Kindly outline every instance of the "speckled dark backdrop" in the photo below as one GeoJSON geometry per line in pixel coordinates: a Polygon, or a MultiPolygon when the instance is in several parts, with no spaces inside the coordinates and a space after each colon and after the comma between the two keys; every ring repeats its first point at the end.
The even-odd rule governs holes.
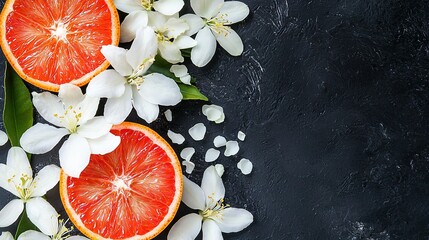
{"type": "MultiPolygon", "coordinates": [[[[223,125],[209,124],[201,113],[202,102],[185,102],[173,109],[174,121],[169,125],[162,117],[151,126],[165,136],[168,128],[186,135],[187,129],[197,122],[205,122],[209,131],[203,142],[193,142],[188,135],[185,145],[175,148],[178,152],[186,145],[196,147],[196,171],[189,177],[198,183],[207,164],[202,160],[205,150],[212,146],[212,140],[218,133],[233,139],[239,129],[247,133],[247,139],[241,146],[240,154],[234,158],[221,157],[218,161],[226,166],[224,178],[227,191],[227,202],[234,206],[246,208],[254,214],[256,220],[248,229],[236,234],[223,234],[226,240],[271,239],[275,240],[292,239],[429,239],[429,140],[428,136],[429,96],[429,2],[424,0],[284,0],[242,0],[250,6],[251,14],[247,20],[234,27],[244,40],[245,51],[242,57],[232,58],[220,49],[210,65],[202,69],[191,68],[190,72],[198,78],[200,88],[213,102],[224,107],[227,119],[223,125]],[[249,176],[243,176],[236,167],[236,162],[242,157],[250,158],[254,164],[254,172],[249,176]]],[[[37,170],[50,162],[57,162],[57,154],[34,156],[33,164],[37,170]]],[[[47,195],[60,211],[61,206],[55,189],[47,195]]],[[[2,191],[0,207],[13,197],[2,191]]],[[[191,211],[183,205],[179,210],[178,217],[191,211]]],[[[1,148],[1,162],[5,161],[7,146],[1,148]]],[[[165,239],[167,234],[162,234],[158,239],[165,239]]],[[[138,122],[134,114],[130,119],[138,122]]]]}

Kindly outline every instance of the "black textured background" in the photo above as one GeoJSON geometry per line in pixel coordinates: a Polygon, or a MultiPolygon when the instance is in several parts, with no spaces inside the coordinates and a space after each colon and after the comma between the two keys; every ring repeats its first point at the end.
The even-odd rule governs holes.
{"type": "MultiPolygon", "coordinates": [[[[229,158],[221,157],[217,162],[225,165],[226,201],[233,206],[246,208],[254,214],[256,220],[250,227],[239,233],[223,235],[228,240],[265,239],[281,240],[286,239],[429,239],[429,140],[428,136],[429,22],[429,2],[424,0],[272,0],[243,0],[251,8],[251,15],[243,22],[234,27],[243,39],[246,48],[242,57],[232,58],[219,48],[211,64],[201,69],[191,68],[190,72],[199,80],[199,86],[212,102],[224,107],[227,118],[222,125],[210,124],[201,113],[202,102],[185,102],[173,109],[173,123],[169,124],[162,118],[150,125],[164,137],[168,128],[183,134],[188,138],[184,145],[174,147],[178,152],[185,146],[196,146],[197,152],[193,159],[198,165],[190,178],[199,183],[204,169],[208,166],[203,159],[205,150],[212,146],[212,140],[219,133],[233,140],[240,129],[248,135],[237,157],[229,158]],[[204,122],[208,127],[208,134],[203,142],[194,142],[187,134],[187,129],[197,122],[204,122]],[[254,172],[248,176],[243,176],[235,166],[240,157],[250,158],[254,165],[254,172]]],[[[33,157],[33,164],[37,170],[48,163],[57,162],[57,155],[52,153],[33,157]]],[[[47,195],[60,211],[61,206],[55,189],[47,195]]],[[[5,205],[13,196],[1,191],[0,206],[5,205]]],[[[183,205],[179,210],[178,217],[191,211],[183,205]]],[[[1,148],[1,162],[5,161],[7,146],[1,148]]],[[[165,233],[155,239],[166,239],[165,233]]],[[[139,121],[134,114],[129,120],[139,121]]]]}

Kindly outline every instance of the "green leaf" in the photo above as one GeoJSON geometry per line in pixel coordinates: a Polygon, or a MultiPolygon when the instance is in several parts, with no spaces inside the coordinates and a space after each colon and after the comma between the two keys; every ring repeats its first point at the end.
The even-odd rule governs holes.
{"type": "Polygon", "coordinates": [[[28,230],[34,230],[38,231],[37,227],[30,221],[28,217],[25,208],[22,214],[16,231],[15,238],[16,239],[18,239],[19,235],[24,232],[28,230]]]}
{"type": "Polygon", "coordinates": [[[208,98],[199,91],[198,88],[192,85],[188,85],[180,83],[178,85],[180,89],[183,96],[183,100],[199,100],[208,101],[208,98]]]}
{"type": "Polygon", "coordinates": [[[182,56],[187,57],[189,57],[190,59],[191,55],[191,48],[187,49],[183,49],[181,50],[182,56]]]}
{"type": "Polygon", "coordinates": [[[19,140],[24,132],[33,125],[33,108],[29,91],[25,85],[23,81],[14,70],[9,63],[6,62],[6,66],[4,82],[4,89],[5,93],[4,96],[3,123],[12,146],[20,146],[19,140]]]}

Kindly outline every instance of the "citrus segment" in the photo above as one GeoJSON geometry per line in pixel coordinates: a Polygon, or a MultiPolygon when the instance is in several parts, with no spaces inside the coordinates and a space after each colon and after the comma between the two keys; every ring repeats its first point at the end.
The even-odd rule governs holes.
{"type": "Polygon", "coordinates": [[[111,44],[118,45],[119,41],[119,18],[116,10],[111,0],[95,0],[87,1],[65,0],[8,0],[5,5],[1,14],[0,23],[1,45],[5,55],[18,74],[25,80],[36,86],[47,90],[58,91],[60,84],[71,83],[80,86],[85,84],[98,73],[107,68],[109,64],[100,51],[102,46],[111,44]]]}
{"type": "Polygon", "coordinates": [[[121,137],[121,142],[117,149],[107,155],[92,155],[90,162],[79,178],[68,177],[63,171],[60,182],[60,191],[63,204],[71,220],[80,231],[89,237],[95,239],[150,239],[159,234],[173,219],[181,200],[182,190],[182,176],[179,162],[176,155],[169,145],[157,134],[148,128],[141,125],[130,123],[124,123],[113,128],[111,132],[116,135],[121,137]]]}

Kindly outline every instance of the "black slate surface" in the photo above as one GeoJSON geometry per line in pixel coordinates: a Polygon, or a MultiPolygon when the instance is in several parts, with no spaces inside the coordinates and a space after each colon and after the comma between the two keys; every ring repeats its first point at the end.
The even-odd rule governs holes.
{"type": "MultiPolygon", "coordinates": [[[[232,140],[240,129],[248,134],[237,157],[231,158],[221,157],[217,162],[225,165],[226,201],[233,206],[246,208],[254,214],[256,220],[250,227],[239,233],[223,235],[226,240],[265,239],[381,239],[429,239],[429,149],[428,145],[429,87],[429,2],[422,0],[287,0],[243,0],[251,8],[251,15],[243,22],[234,27],[243,39],[246,48],[242,57],[232,58],[219,48],[211,64],[201,69],[191,68],[190,72],[199,79],[199,86],[212,102],[223,106],[227,117],[225,123],[220,125],[209,123],[201,113],[202,102],[184,102],[173,109],[173,123],[169,124],[162,118],[150,125],[164,137],[168,128],[186,135],[188,128],[199,121],[208,125],[208,134],[203,142],[194,142],[188,135],[185,145],[174,148],[179,151],[186,146],[196,147],[196,171],[189,177],[199,183],[204,169],[209,165],[203,162],[204,151],[212,146],[212,139],[219,133],[232,140]],[[235,166],[240,157],[251,158],[255,169],[250,176],[243,176],[235,166]]],[[[51,153],[34,157],[33,164],[36,170],[49,163],[57,163],[57,154],[51,153]]],[[[47,195],[60,211],[61,206],[55,189],[47,195]]],[[[1,191],[0,206],[5,205],[13,196],[1,191]]],[[[192,211],[183,205],[179,210],[178,217],[192,211]]],[[[1,148],[1,162],[5,161],[6,146],[1,148]]],[[[139,122],[134,113],[130,120],[139,122]]],[[[158,239],[165,239],[167,234],[162,234],[158,239]]]]}

